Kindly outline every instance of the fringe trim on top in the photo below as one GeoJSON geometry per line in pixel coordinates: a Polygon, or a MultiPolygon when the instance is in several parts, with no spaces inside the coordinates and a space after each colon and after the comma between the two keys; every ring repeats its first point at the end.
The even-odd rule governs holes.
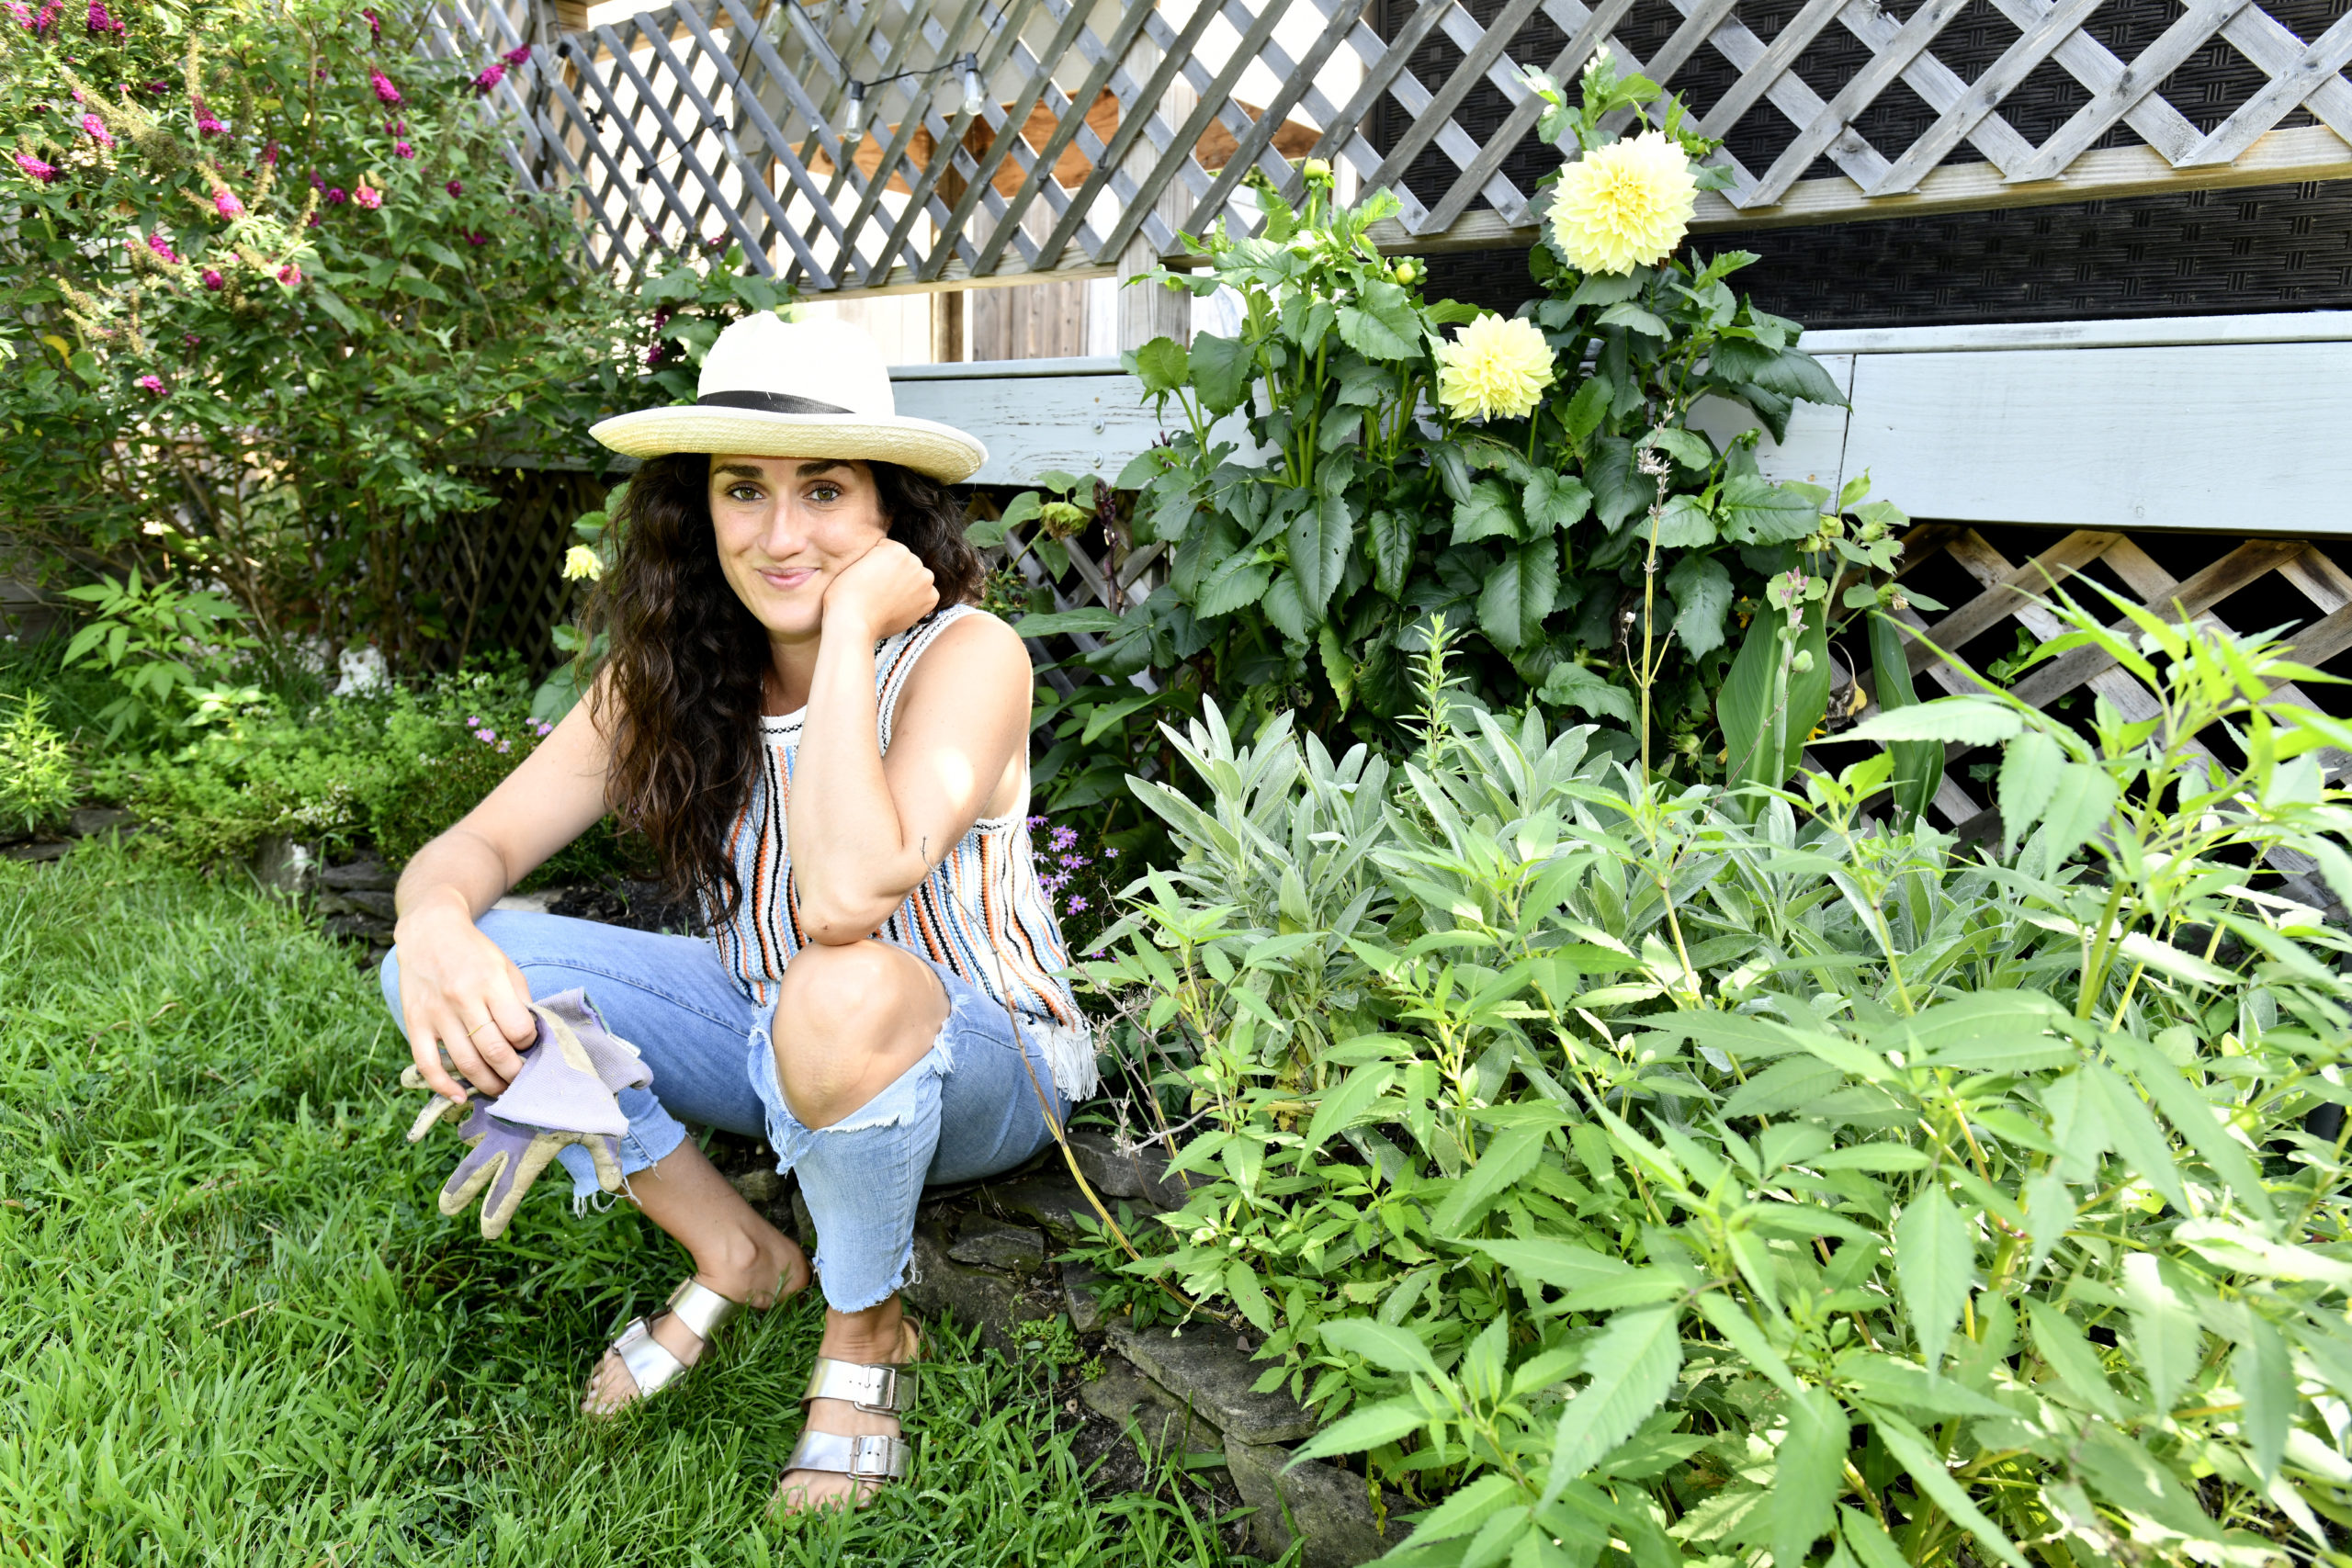
{"type": "Polygon", "coordinates": [[[1048,1065],[1054,1082],[1068,1106],[1073,1107],[1094,1095],[1099,1082],[1094,1036],[1091,1029],[1083,1025],[1067,1025],[1024,1014],[1019,1018],[1019,1030],[1023,1042],[1035,1044],[1048,1065]]]}

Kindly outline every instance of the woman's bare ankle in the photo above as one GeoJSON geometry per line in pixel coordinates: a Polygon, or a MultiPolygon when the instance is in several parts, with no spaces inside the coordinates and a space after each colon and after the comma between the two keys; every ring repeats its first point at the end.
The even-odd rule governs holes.
{"type": "Polygon", "coordinates": [[[792,1239],[763,1221],[754,1220],[753,1225],[695,1254],[696,1281],[728,1298],[756,1308],[766,1308],[807,1287],[811,1276],[805,1254],[792,1239]]]}

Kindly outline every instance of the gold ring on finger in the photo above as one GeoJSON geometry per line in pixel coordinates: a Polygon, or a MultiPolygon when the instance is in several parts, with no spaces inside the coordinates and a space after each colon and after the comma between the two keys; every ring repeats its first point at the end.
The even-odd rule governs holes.
{"type": "Polygon", "coordinates": [[[467,1032],[469,1039],[482,1029],[493,1027],[495,1023],[494,1020],[484,1020],[467,1032]]]}

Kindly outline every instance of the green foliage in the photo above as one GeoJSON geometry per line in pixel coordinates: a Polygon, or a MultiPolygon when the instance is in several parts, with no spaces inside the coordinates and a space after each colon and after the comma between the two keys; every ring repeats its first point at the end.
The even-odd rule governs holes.
{"type": "Polygon", "coordinates": [[[522,188],[469,76],[491,62],[431,61],[419,47],[422,11],[405,5],[376,6],[382,36],[351,0],[165,0],[122,11],[120,33],[93,33],[75,9],[41,31],[0,26],[0,142],[10,158],[11,220],[0,230],[0,340],[15,356],[7,416],[0,419],[0,508],[20,537],[76,566],[196,576],[222,585],[275,648],[298,633],[377,642],[399,658],[413,638],[454,635],[463,616],[417,592],[405,564],[414,555],[465,549],[449,521],[490,504],[484,472],[542,452],[588,450],[585,424],[625,395],[635,370],[620,295],[581,267],[569,197],[522,188]]]}
{"type": "MultiPolygon", "coordinates": [[[[1657,732],[1688,773],[1781,781],[1822,709],[1806,680],[1783,692],[1787,651],[1770,635],[1750,637],[1758,677],[1721,716],[1727,733],[1714,743],[1715,693],[1732,674],[1738,622],[1761,612],[1774,577],[1801,576],[1822,633],[1878,592],[1866,585],[1826,605],[1833,569],[1852,563],[1884,570],[1902,515],[1890,506],[1761,478],[1749,435],[1718,439],[1690,423],[1702,397],[1781,435],[1795,401],[1843,402],[1835,378],[1796,345],[1802,329],[1736,295],[1726,281],[1752,254],[1674,258],[1623,275],[1577,274],[1545,243],[1530,258],[1547,297],[1526,307],[1521,353],[1548,354],[1547,384],[1521,415],[1469,419],[1443,385],[1444,329],[1477,316],[1471,307],[1423,299],[1418,265],[1380,256],[1368,230],[1396,209],[1385,190],[1348,209],[1313,180],[1301,210],[1261,193],[1271,220],[1259,238],[1186,240],[1204,265],[1157,277],[1202,294],[1230,287],[1246,308],[1239,335],[1158,342],[1127,356],[1148,396],[1182,428],[1128,465],[1118,482],[1137,491],[1135,541],[1170,547],[1170,581],[1125,618],[1089,663],[1114,681],[1141,669],[1215,695],[1243,734],[1286,707],[1314,732],[1394,746],[1413,707],[1409,667],[1439,615],[1467,632],[1455,659],[1469,695],[1493,710],[1581,713],[1657,732]],[[1759,732],[1777,727],[1789,744],[1763,752],[1759,732]]],[[[1650,101],[1656,87],[1604,71],[1585,77],[1579,134],[1598,145],[1601,116],[1650,101]]],[[[1826,654],[1815,660],[1826,703],[1826,654]]]]}
{"type": "Polygon", "coordinates": [[[13,710],[0,725],[0,826],[28,832],[62,817],[76,800],[75,777],[71,754],[64,741],[45,717],[46,702],[39,692],[13,697],[0,692],[0,703],[13,710]]]}
{"type": "Polygon", "coordinates": [[[168,733],[209,719],[242,702],[259,701],[259,690],[227,685],[231,654],[258,646],[236,629],[246,620],[236,606],[216,592],[187,590],[172,580],[142,585],[136,566],[125,581],[111,577],[66,591],[66,596],[89,604],[92,618],[76,632],[63,654],[64,665],[103,668],[121,694],[98,715],[107,724],[109,742],[130,730],[146,734],[168,733]]]}
{"type": "Polygon", "coordinates": [[[2072,605],[2046,657],[2094,647],[2160,694],[2161,712],[2135,722],[2102,705],[2086,739],[1996,690],[1888,711],[1864,732],[1885,741],[1997,745],[2010,854],[1973,860],[1933,831],[1894,832],[1862,816],[1898,768],[1889,753],[1735,812],[1709,788],[1654,783],[1531,714],[1512,724],[1448,696],[1446,671],[1423,670],[1419,746],[1394,769],[1361,746],[1339,759],[1280,717],[1238,746],[1215,708],[1177,742],[1204,798],[1137,781],[1182,853],[1140,883],[1092,982],[1122,1000],[1145,1121],[1191,1123],[1177,1160],[1195,1190],[1145,1262],[1098,1261],[1168,1280],[1265,1334],[1266,1384],[1286,1383],[1331,1420],[1307,1452],[1351,1456],[1428,1506],[1396,1558],[1418,1563],[1555,1562],[2010,1563],[2345,1562],[2330,1532],[2352,1521],[2346,1120],[2352,941],[2248,873],[2278,852],[2306,856],[2352,895],[2352,795],[2323,786],[2319,751],[2352,741],[2352,727],[2270,697],[2279,682],[2314,679],[2270,644],[2162,622],[2127,605],[2120,632],[2072,605]],[[2224,725],[2245,761],[2219,761],[2193,739],[2224,725]]]}
{"type": "Polygon", "coordinates": [[[691,1265],[628,1203],[575,1220],[555,1194],[533,1195],[500,1243],[434,1211],[454,1144],[402,1141],[413,1107],[394,1081],[407,1056],[372,976],[279,901],[99,845],[83,845],[61,866],[0,865],[0,1405],[8,1413],[0,1466],[10,1557],[28,1564],[374,1562],[741,1568],[939,1562],[1225,1568],[1234,1526],[1180,1467],[1157,1471],[1145,1492],[1101,1495],[1057,1411],[1069,1394],[1037,1360],[989,1354],[950,1324],[927,1324],[922,1403],[910,1419],[918,1478],[854,1512],[785,1522],[766,1516],[769,1490],[801,1427],[797,1399],[823,1325],[819,1292],[729,1325],[705,1371],[616,1428],[579,1419],[579,1388],[616,1324],[654,1310],[691,1265]]]}
{"type": "MultiPolygon", "coordinates": [[[[529,689],[513,671],[475,671],[430,682],[325,700],[296,713],[266,705],[214,726],[187,745],[132,762],[115,789],[147,824],[141,839],[175,863],[204,868],[250,855],[265,838],[283,834],[339,856],[368,845],[396,865],[469,811],[532,750],[551,727],[529,717],[529,689]]],[[[523,885],[528,887],[585,879],[622,865],[625,850],[607,821],[560,852],[523,885]]]]}

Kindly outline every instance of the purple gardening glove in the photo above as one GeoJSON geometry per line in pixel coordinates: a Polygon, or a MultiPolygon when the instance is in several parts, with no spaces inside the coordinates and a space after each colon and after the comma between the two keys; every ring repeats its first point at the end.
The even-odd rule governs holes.
{"type": "MultiPolygon", "coordinates": [[[[408,1138],[417,1142],[440,1120],[465,1117],[458,1131],[470,1149],[441,1190],[439,1208],[453,1216],[482,1193],[482,1233],[487,1239],[503,1234],[528,1187],[565,1145],[579,1144],[589,1151],[599,1185],[610,1192],[622,1188],[616,1141],[628,1125],[615,1099],[616,1089],[648,1086],[652,1077],[633,1045],[613,1034],[582,990],[574,989],[530,1005],[538,1027],[534,1042],[518,1053],[523,1064],[503,1095],[476,1098],[469,1109],[436,1097],[413,1125],[408,1138]]],[[[403,1085],[423,1087],[413,1066],[402,1074],[403,1085]]]]}
{"type": "Polygon", "coordinates": [[[510,1122],[492,1114],[481,1103],[458,1128],[459,1136],[471,1146],[440,1192],[439,1206],[444,1215],[456,1216],[480,1194],[481,1198],[481,1231],[485,1239],[496,1239],[507,1227],[525,1193],[566,1144],[578,1144],[589,1149],[600,1184],[607,1190],[617,1190],[623,1183],[612,1134],[544,1129],[510,1122]]]}

